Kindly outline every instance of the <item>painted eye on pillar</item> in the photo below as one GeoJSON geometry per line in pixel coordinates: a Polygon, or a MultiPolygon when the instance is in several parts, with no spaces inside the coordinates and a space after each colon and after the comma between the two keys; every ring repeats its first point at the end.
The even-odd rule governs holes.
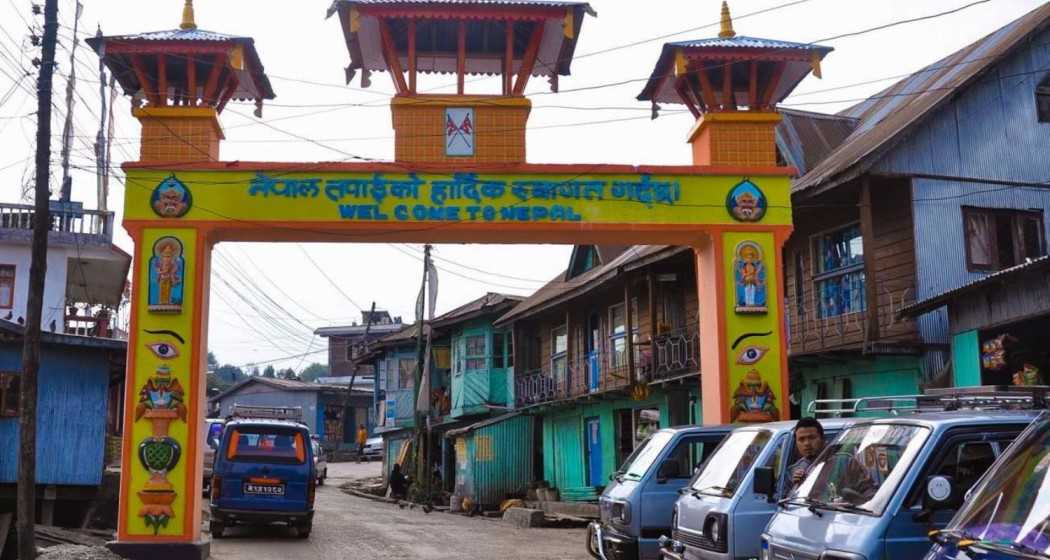
{"type": "Polygon", "coordinates": [[[770,348],[756,345],[751,345],[743,348],[738,355],[736,363],[740,365],[754,365],[764,357],[770,348]]]}
{"type": "Polygon", "coordinates": [[[159,358],[167,360],[175,358],[179,356],[179,352],[173,345],[162,342],[147,344],[146,347],[155,355],[159,358]]]}

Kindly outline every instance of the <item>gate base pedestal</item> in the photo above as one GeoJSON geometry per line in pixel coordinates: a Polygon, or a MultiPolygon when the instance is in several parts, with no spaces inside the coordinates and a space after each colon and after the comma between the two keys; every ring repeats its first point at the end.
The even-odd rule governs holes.
{"type": "Polygon", "coordinates": [[[106,544],[107,548],[114,553],[129,560],[207,560],[210,555],[210,541],[190,542],[156,543],[126,542],[111,541],[106,544]]]}

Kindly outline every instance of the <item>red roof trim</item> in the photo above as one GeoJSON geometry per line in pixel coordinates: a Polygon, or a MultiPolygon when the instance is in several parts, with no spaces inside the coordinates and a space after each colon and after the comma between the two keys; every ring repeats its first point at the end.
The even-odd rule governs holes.
{"type": "Polygon", "coordinates": [[[453,5],[444,5],[440,8],[419,6],[377,6],[373,5],[363,6],[355,6],[362,15],[393,18],[436,19],[444,20],[473,19],[493,20],[502,21],[510,19],[539,21],[549,19],[561,18],[565,16],[565,8],[554,8],[548,7],[526,8],[522,6],[511,8],[505,7],[453,5]]]}
{"type": "Polygon", "coordinates": [[[127,162],[122,165],[122,169],[137,169],[166,171],[275,171],[308,173],[313,172],[386,172],[391,173],[424,172],[447,173],[453,171],[464,171],[513,174],[628,174],[695,175],[794,176],[798,171],[793,167],[764,166],[760,167],[728,166],[647,165],[638,166],[614,164],[554,164],[482,165],[411,165],[393,162],[246,162],[229,162],[168,163],[160,162],[127,162]]]}
{"type": "Polygon", "coordinates": [[[106,40],[106,55],[115,54],[160,54],[183,53],[227,53],[236,46],[236,41],[154,41],[143,39],[139,40],[106,40]]]}

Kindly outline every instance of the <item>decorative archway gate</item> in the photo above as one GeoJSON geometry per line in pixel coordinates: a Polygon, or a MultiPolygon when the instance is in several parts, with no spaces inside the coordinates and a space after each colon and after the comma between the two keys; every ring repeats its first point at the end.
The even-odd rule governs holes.
{"type": "Polygon", "coordinates": [[[222,132],[217,116],[230,99],[264,100],[274,97],[251,40],[197,30],[188,0],[181,28],[170,32],[99,38],[89,41],[129,93],[140,93],[147,103],[133,111],[143,125],[141,160],[126,164],[125,226],[135,243],[119,526],[117,550],[130,557],[151,557],[160,551],[195,557],[206,553],[200,537],[205,366],[211,250],[222,241],[674,244],[695,248],[701,324],[701,375],[704,423],[786,419],[787,364],[780,249],[791,231],[790,168],[776,165],[773,129],[780,118],[773,108],[830,50],[815,46],[748,39],[737,44],[724,6],[721,38],[708,42],[667,44],[641,100],[684,103],[699,119],[691,134],[694,166],[551,165],[525,163],[525,124],[532,104],[521,94],[530,75],[545,75],[556,88],[558,75],[565,75],[588,5],[577,2],[410,3],[343,0],[335,3],[351,55],[348,78],[359,72],[366,86],[371,70],[390,70],[398,93],[391,103],[397,156],[394,162],[308,163],[220,162],[218,156],[222,132]],[[424,95],[416,92],[416,73],[452,71],[458,75],[458,95],[424,95]],[[502,73],[503,95],[464,95],[465,74],[502,73]],[[451,56],[439,45],[418,46],[422,38],[455,37],[451,56]],[[536,65],[552,52],[560,63],[536,65]]]}

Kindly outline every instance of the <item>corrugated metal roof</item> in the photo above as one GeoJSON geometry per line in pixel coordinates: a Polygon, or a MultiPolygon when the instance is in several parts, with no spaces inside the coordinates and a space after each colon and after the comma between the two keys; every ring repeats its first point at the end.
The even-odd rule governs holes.
{"type": "Polygon", "coordinates": [[[777,49],[810,50],[826,52],[832,50],[830,47],[823,46],[812,43],[801,43],[737,35],[729,38],[718,37],[667,43],[674,47],[697,48],[754,48],[777,49]]]}
{"type": "MultiPolygon", "coordinates": [[[[573,10],[573,33],[567,38],[563,30],[564,18],[547,16],[542,23],[544,29],[532,75],[553,77],[569,74],[573,57],[585,14],[597,15],[588,2],[541,0],[335,0],[328,10],[328,16],[338,13],[345,26],[351,8],[362,7],[356,31],[343,30],[351,59],[349,70],[388,71],[386,59],[383,54],[380,27],[377,17],[368,13],[367,8],[392,8],[410,15],[413,8],[428,9],[428,16],[416,20],[417,36],[437,35],[438,41],[447,40],[449,45],[431,45],[435,50],[425,50],[421,43],[416,70],[420,73],[450,74],[458,71],[454,34],[441,27],[454,24],[450,17],[463,13],[470,14],[472,8],[478,8],[480,28],[472,24],[468,29],[465,73],[473,75],[497,75],[503,73],[502,42],[487,41],[488,36],[502,32],[503,22],[493,18],[491,13],[505,7],[510,18],[532,9],[539,11],[551,8],[573,10]],[[450,18],[441,17],[446,9],[450,18]]],[[[404,24],[402,19],[394,17],[391,26],[402,69],[407,67],[407,33],[397,27],[404,24]]],[[[520,48],[516,48],[511,70],[514,74],[520,71],[526,38],[520,48]]]]}
{"type": "Polygon", "coordinates": [[[795,110],[782,109],[778,111],[782,118],[776,129],[777,144],[789,164],[797,168],[800,174],[804,174],[821,162],[844,141],[857,128],[858,120],[854,118],[795,110]]]}
{"type": "Polygon", "coordinates": [[[1044,256],[994,273],[934,296],[905,307],[897,314],[902,317],[914,317],[942,307],[959,296],[976,291],[988,285],[1028,273],[1050,268],[1050,256],[1044,256]]]}
{"type": "MultiPolygon", "coordinates": [[[[711,38],[665,43],[649,79],[637,99],[641,101],[651,101],[655,103],[683,103],[673,85],[675,78],[675,56],[682,49],[688,58],[691,49],[721,51],[729,53],[739,49],[765,49],[792,60],[785,60],[786,65],[776,90],[772,96],[773,101],[777,101],[785,97],[812,69],[811,57],[815,55],[821,59],[834,49],[830,47],[809,43],[800,43],[743,36],[736,36],[729,38],[711,38]],[[797,51],[797,53],[788,53],[784,51],[797,51]]],[[[746,91],[735,93],[737,105],[747,105],[748,101],[746,91]]],[[[750,53],[740,55],[742,59],[762,58],[750,53]]],[[[703,58],[705,52],[697,53],[697,58],[703,58]]],[[[719,60],[720,65],[725,61],[719,60]]]]}
{"type": "Polygon", "coordinates": [[[1027,38],[1045,28],[1050,20],[1050,2],[1046,4],[953,54],[922,69],[872,97],[840,113],[840,115],[859,119],[860,124],[851,136],[833,153],[794,184],[793,191],[798,192],[816,187],[831,188],[863,173],[878,161],[881,156],[905,137],[908,132],[928,115],[948,101],[959,90],[969,85],[987,70],[993,67],[1027,38]]]}
{"type": "Polygon", "coordinates": [[[636,245],[623,252],[610,261],[587,271],[567,281],[563,272],[497,320],[495,325],[502,325],[540,311],[563,300],[582,294],[600,286],[617,275],[621,268],[630,269],[631,265],[654,259],[668,258],[681,252],[691,250],[689,247],[662,245],[636,245]]]}
{"type": "Polygon", "coordinates": [[[174,29],[170,30],[146,32],[134,34],[104,37],[109,41],[130,41],[134,40],[157,41],[177,40],[182,41],[232,41],[250,39],[249,37],[236,36],[210,31],[199,29],[174,29]]]}
{"type": "MultiPolygon", "coordinates": [[[[201,42],[220,42],[235,43],[243,48],[246,63],[244,69],[237,72],[240,82],[231,99],[244,100],[275,99],[275,94],[255,46],[253,38],[249,37],[229,35],[197,28],[198,29],[175,29],[123,35],[89,37],[86,41],[99,56],[116,65],[116,68],[111,67],[121,85],[128,94],[132,95],[142,89],[137,76],[131,69],[131,64],[129,60],[106,53],[105,44],[122,43],[176,41],[201,42]]],[[[183,52],[173,56],[184,56],[183,52]]]]}
{"type": "Polygon", "coordinates": [[[586,6],[587,10],[593,14],[593,10],[587,2],[573,1],[541,0],[337,0],[330,10],[330,14],[336,9],[335,5],[344,1],[351,4],[374,5],[419,5],[423,6],[432,5],[486,5],[519,6],[564,7],[586,6]]]}

